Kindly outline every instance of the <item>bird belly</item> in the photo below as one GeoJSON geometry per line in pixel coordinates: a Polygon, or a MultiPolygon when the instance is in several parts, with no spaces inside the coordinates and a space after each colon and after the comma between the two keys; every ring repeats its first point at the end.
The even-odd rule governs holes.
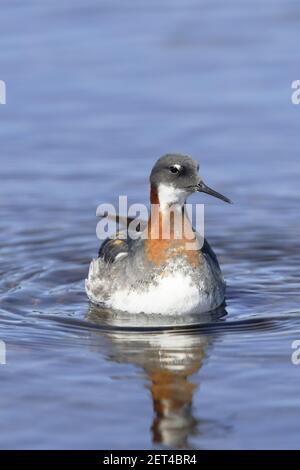
{"type": "Polygon", "coordinates": [[[202,263],[201,270],[192,269],[182,264],[178,265],[178,259],[176,264],[169,265],[159,272],[152,276],[151,281],[126,284],[126,282],[119,282],[113,286],[109,279],[103,279],[101,284],[101,277],[98,276],[94,277],[90,275],[86,283],[86,288],[88,296],[92,302],[104,305],[109,308],[117,310],[126,311],[130,313],[163,314],[173,315],[183,313],[203,313],[212,310],[222,304],[224,297],[224,284],[221,276],[214,272],[210,263],[202,263]],[[110,285],[109,292],[106,288],[105,284],[110,285]]]}

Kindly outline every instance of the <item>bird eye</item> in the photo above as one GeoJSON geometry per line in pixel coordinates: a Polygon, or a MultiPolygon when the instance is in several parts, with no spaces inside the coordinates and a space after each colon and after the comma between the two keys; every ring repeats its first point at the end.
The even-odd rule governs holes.
{"type": "Polygon", "coordinates": [[[181,166],[179,165],[174,165],[170,167],[170,171],[175,174],[178,173],[179,173],[179,172],[181,168],[181,166]]]}

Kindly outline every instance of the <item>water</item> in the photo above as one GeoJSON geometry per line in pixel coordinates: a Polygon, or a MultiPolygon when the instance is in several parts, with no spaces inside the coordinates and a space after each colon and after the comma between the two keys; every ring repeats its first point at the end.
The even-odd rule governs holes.
{"type": "Polygon", "coordinates": [[[299,366],[291,364],[292,342],[300,338],[299,281],[300,242],[299,237],[299,107],[291,104],[291,82],[299,78],[299,61],[296,49],[299,39],[300,6],[295,1],[185,1],[149,2],[134,0],[24,2],[2,1],[0,24],[1,37],[0,78],[7,83],[7,106],[0,106],[1,176],[0,263],[0,338],[6,342],[8,364],[0,366],[1,386],[0,398],[1,448],[265,448],[299,448],[299,366]],[[90,306],[83,290],[89,262],[98,249],[95,210],[100,202],[115,202],[119,194],[128,194],[131,203],[148,201],[148,173],[156,157],[170,151],[189,153],[199,160],[205,182],[234,200],[233,207],[203,196],[206,207],[206,235],[216,251],[228,283],[226,310],[199,318],[178,319],[173,324],[162,318],[154,321],[105,313],[90,306]]]}

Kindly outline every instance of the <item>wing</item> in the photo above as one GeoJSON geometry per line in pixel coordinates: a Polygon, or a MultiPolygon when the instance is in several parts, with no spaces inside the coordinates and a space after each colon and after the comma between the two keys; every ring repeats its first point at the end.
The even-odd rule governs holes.
{"type": "Polygon", "coordinates": [[[102,217],[107,217],[108,219],[115,220],[119,226],[121,225],[125,227],[124,231],[119,231],[114,238],[107,238],[101,245],[98,253],[98,257],[103,259],[106,263],[112,263],[118,260],[127,256],[129,252],[130,247],[135,240],[134,240],[127,236],[125,240],[121,235],[128,231],[129,224],[135,220],[137,222],[136,229],[138,232],[143,230],[148,222],[141,220],[137,220],[130,217],[126,217],[113,214],[103,213],[105,214],[98,214],[102,217]]]}
{"type": "Polygon", "coordinates": [[[203,254],[207,254],[212,259],[216,266],[220,269],[219,263],[218,262],[217,257],[215,253],[208,242],[207,239],[204,239],[204,242],[202,247],[201,250],[203,254]]]}
{"type": "Polygon", "coordinates": [[[103,259],[106,263],[111,263],[128,255],[129,250],[128,245],[128,240],[117,238],[112,239],[108,237],[102,244],[99,250],[98,257],[103,259]]]}

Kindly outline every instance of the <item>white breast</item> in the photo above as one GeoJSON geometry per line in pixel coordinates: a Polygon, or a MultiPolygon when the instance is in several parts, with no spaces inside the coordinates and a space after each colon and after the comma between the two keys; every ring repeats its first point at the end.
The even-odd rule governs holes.
{"type": "Polygon", "coordinates": [[[181,209],[187,198],[189,192],[183,189],[177,188],[171,185],[160,184],[158,188],[158,197],[160,206],[162,210],[169,207],[173,205],[178,206],[178,209],[181,209]]]}
{"type": "Polygon", "coordinates": [[[184,266],[182,261],[169,264],[162,272],[156,274],[151,282],[147,281],[138,283],[126,282],[126,277],[113,281],[103,270],[103,261],[98,259],[91,262],[89,277],[86,281],[86,291],[88,296],[93,303],[100,304],[110,308],[135,314],[139,313],[172,315],[190,313],[204,313],[212,310],[221,305],[224,299],[225,286],[220,272],[213,269],[210,263],[203,261],[200,271],[191,270],[189,265],[184,266]]]}
{"type": "Polygon", "coordinates": [[[113,293],[108,303],[108,306],[115,309],[124,310],[124,306],[129,313],[137,313],[141,312],[148,313],[157,313],[173,315],[178,313],[205,312],[211,309],[210,300],[202,295],[198,286],[194,284],[190,276],[179,273],[173,273],[164,276],[156,283],[149,286],[144,290],[119,290],[113,293]]]}

